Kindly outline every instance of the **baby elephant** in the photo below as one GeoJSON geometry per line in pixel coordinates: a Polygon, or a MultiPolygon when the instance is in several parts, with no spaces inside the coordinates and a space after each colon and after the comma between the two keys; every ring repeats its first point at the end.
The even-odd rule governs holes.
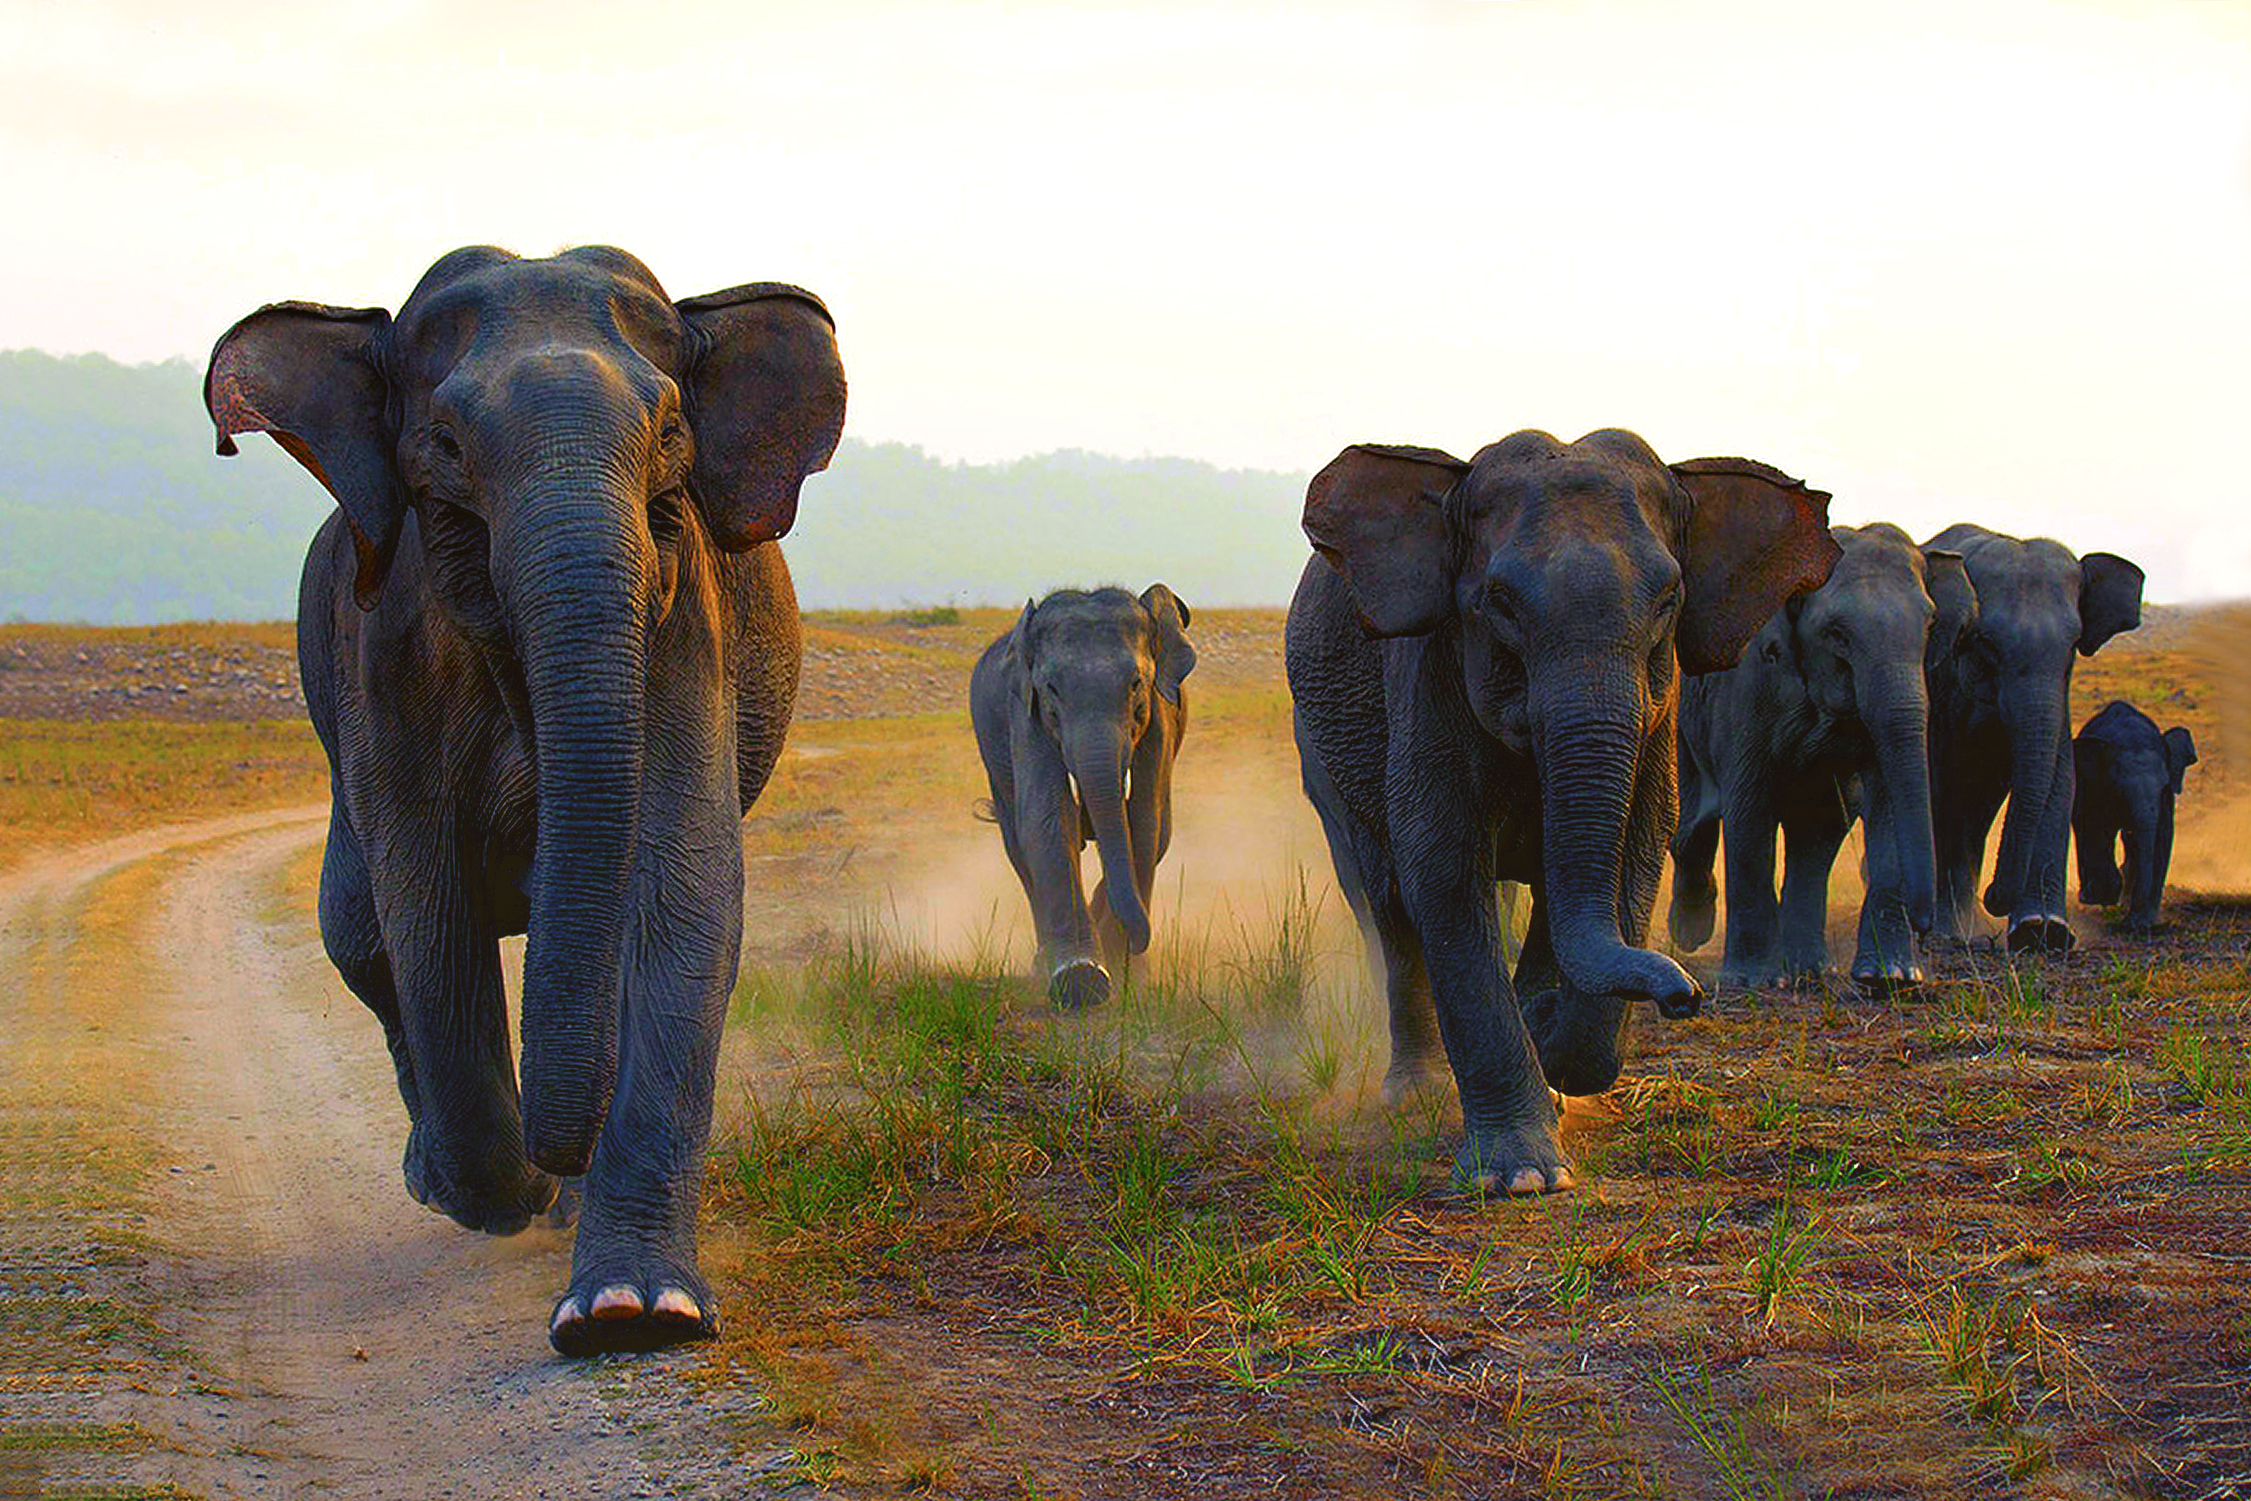
{"type": "Polygon", "coordinates": [[[1929,717],[1925,665],[1945,658],[1977,615],[1978,600],[1958,553],[1919,547],[1896,526],[1832,527],[1842,555],[1825,584],[1773,614],[1736,667],[1689,681],[1683,691],[1679,736],[1681,817],[1673,845],[1676,878],[1669,925],[1676,944],[1701,947],[1714,927],[1713,859],[1725,831],[1728,910],[1721,982],[1752,987],[1821,974],[1827,968],[1827,897],[1830,868],[1855,817],[1864,821],[1867,884],[1852,975],[1864,988],[1887,989],[1920,982],[1915,939],[1933,923],[1935,871],[1927,752],[1929,717]],[[1774,889],[1776,828],[1783,832],[1786,863],[1780,903],[1774,889]]]}
{"type": "Polygon", "coordinates": [[[1111,972],[1123,973],[1128,954],[1146,951],[1155,872],[1171,838],[1170,776],[1188,718],[1181,684],[1197,660],[1185,634],[1191,611],[1161,582],[1137,597],[1122,589],[1059,590],[1026,607],[1017,624],[984,651],[971,678],[971,715],[1005,849],[1028,895],[1051,1001],[1065,1010],[1097,1005],[1110,995],[1111,972]],[[1103,873],[1090,907],[1081,886],[1080,856],[1088,837],[1097,845],[1103,873]]]}
{"type": "Polygon", "coordinates": [[[2127,902],[2126,927],[2144,933],[2156,928],[2173,843],[2176,796],[2182,789],[2185,770],[2198,760],[2191,732],[2178,726],[2162,732],[2148,716],[2124,701],[2114,701],[2088,721],[2073,742],[2076,783],[2073,817],[2082,903],[2098,907],[2127,902]],[[2124,878],[2116,856],[2121,839],[2125,847],[2124,878]]]}

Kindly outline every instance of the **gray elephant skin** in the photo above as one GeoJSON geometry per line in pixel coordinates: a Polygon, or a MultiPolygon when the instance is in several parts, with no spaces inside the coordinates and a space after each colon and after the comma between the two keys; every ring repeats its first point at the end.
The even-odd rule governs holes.
{"type": "Polygon", "coordinates": [[[1320,815],[1344,893],[1382,958],[1394,1049],[1387,1093],[1411,1087],[1443,1047],[1459,1091],[1467,1131],[1455,1165],[1464,1182],[1525,1193],[1570,1187],[1549,1083],[1567,1093],[1594,1093],[1615,1082],[1627,1005],[1649,999],[1668,1017],[1693,1015],[1701,991],[1676,963],[1643,947],[1676,811],[1678,675],[1727,668],[1777,607],[1826,579],[1837,556],[1823,495],[1760,463],[1726,458],[1666,466],[1637,435],[1605,429],[1570,443],[1530,430],[1489,445],[1467,463],[1432,448],[1350,446],[1311,481],[1303,521],[1314,548],[1287,616],[1286,663],[1305,790],[1320,815]],[[1528,883],[1535,900],[1513,980],[1504,964],[1496,891],[1500,879],[1528,883]]]}
{"type": "Polygon", "coordinates": [[[1669,928],[1676,945],[1694,951],[1710,939],[1715,919],[1714,854],[1725,839],[1727,908],[1721,984],[1753,988],[1826,973],[1828,882],[1837,853],[1855,818],[1865,819],[1865,889],[1852,974],[1864,987],[1887,988],[1921,982],[1915,937],[1933,925],[1936,880],[1930,805],[1926,664],[1946,658],[1978,613],[1961,555],[1920,548],[1897,526],[1833,527],[1842,555],[1828,581],[1773,615],[1735,668],[1690,680],[1683,688],[1680,727],[1681,822],[1673,844],[1675,868],[1669,928]],[[1782,831],[1786,864],[1780,900],[1775,899],[1776,830],[1782,831]]]}
{"type": "Polygon", "coordinates": [[[1963,523],[1939,532],[1925,546],[1960,553],[1978,598],[1978,614],[1958,648],[1930,669],[1932,801],[1938,884],[1933,936],[1958,943],[1974,936],[1974,905],[1991,825],[2007,801],[1993,878],[1982,893],[1985,912],[2003,920],[2010,950],[2065,952],[2074,942],[2064,903],[2075,772],[2071,746],[2070,693],[2075,656],[2091,656],[2114,636],[2140,625],[2143,570],[2125,558],[2097,551],[2078,558],[2054,539],[2022,540],[1963,523]]]}
{"type": "Polygon", "coordinates": [[[695,1224],[721,1027],[738,966],[743,887],[739,821],[776,764],[797,686],[800,632],[791,580],[775,540],[790,528],[804,477],[826,466],[841,431],[846,390],[829,314],[809,292],[760,283],[674,303],[644,265],[621,250],[590,246],[540,260],[476,246],[440,258],[397,312],[275,303],[235,324],[213,350],[205,394],[225,454],[241,432],[267,431],[323,483],[339,505],[313,541],[301,582],[298,653],[309,712],[329,758],[334,803],[319,896],[323,943],[346,984],[381,1020],[410,1122],[403,1169],[412,1196],[474,1230],[510,1234],[551,1205],[561,1177],[583,1176],[570,1282],[549,1319],[549,1339],[565,1353],[658,1345],[713,1332],[713,1298],[698,1269],[695,1224]],[[521,1001],[521,1093],[511,1061],[499,939],[528,933],[521,1001]]]}
{"type": "Polygon", "coordinates": [[[1078,1009],[1105,1001],[1131,955],[1147,950],[1156,870],[1172,839],[1171,780],[1188,719],[1183,683],[1197,661],[1186,634],[1192,612],[1169,588],[1158,582],[1137,597],[1124,589],[1058,590],[1026,608],[1013,628],[989,645],[973,669],[970,692],[972,721],[1004,847],[1028,897],[1050,999],[1060,1008],[1078,1009]],[[1081,854],[1091,838],[1103,870],[1091,903],[1082,891],[1081,854]]]}
{"type": "Polygon", "coordinates": [[[2124,926],[2144,934],[2156,929],[2173,846],[2176,798],[2183,790],[2186,770],[2198,760],[2192,733],[2179,726],[2161,731],[2149,716],[2125,701],[2113,701],[2089,720],[2073,741],[2075,788],[2073,823],[2082,903],[2103,908],[2125,902],[2124,926]],[[2124,872],[2118,858],[2123,844],[2124,872]]]}

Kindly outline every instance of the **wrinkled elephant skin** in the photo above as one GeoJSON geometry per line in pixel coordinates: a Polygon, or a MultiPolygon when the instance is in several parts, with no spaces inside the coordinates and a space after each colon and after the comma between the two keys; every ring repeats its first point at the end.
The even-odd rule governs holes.
{"type": "Polygon", "coordinates": [[[1619,1033],[1630,1005],[1646,1000],[1670,1017],[1694,1014],[1701,992],[1673,961],[1642,947],[1677,810],[1675,740],[1680,675],[1727,668],[1777,607],[1826,579],[1839,551],[1827,528],[1825,496],[1766,466],[1735,458],[1664,465],[1636,435],[1608,429],[1569,443],[1529,430],[1488,446],[1467,463],[1432,448],[1348,447],[1309,486],[1304,521],[1314,549],[1289,611],[1285,651],[1304,786],[1321,818],[1341,885],[1383,964],[1394,1048],[1387,1092],[1411,1088],[1443,1047],[1459,1091],[1467,1135],[1455,1161],[1462,1180],[1518,1193],[1569,1187],[1549,1085],[1574,1095],[1608,1089],[1619,1071],[1619,1033]],[[1515,976],[1505,971],[1495,888],[1501,879],[1528,883],[1535,899],[1515,976]]]}
{"type": "Polygon", "coordinates": [[[1852,975],[1865,988],[1887,990],[1921,982],[1915,937],[1933,924],[1935,876],[1929,798],[1926,663],[1946,657],[1976,614],[1976,598],[1959,555],[1920,549],[1896,526],[1834,527],[1843,555],[1828,581],[1771,618],[1735,668],[1691,680],[1684,688],[1679,747],[1682,817],[1673,844],[1675,874],[1669,927],[1676,944],[1693,951],[1710,938],[1715,916],[1714,854],[1725,838],[1727,923],[1720,982],[1750,988],[1821,976],[1828,969],[1827,902],[1830,868],[1854,820],[1866,820],[1866,888],[1852,975]],[[1781,895],[1776,900],[1773,865],[1778,828],[1787,854],[1781,895]]]}
{"type": "Polygon", "coordinates": [[[789,574],[775,541],[790,527],[804,477],[824,467],[840,434],[846,392],[829,315],[808,292],[762,283],[674,303],[640,261],[602,246],[533,261],[482,246],[437,261],[397,312],[276,303],[240,321],[214,348],[205,391],[224,454],[240,432],[267,431],[323,483],[340,506],[315,537],[301,581],[298,652],[309,712],[329,758],[334,801],[319,900],[323,943],[347,985],[381,1020],[410,1122],[403,1172],[412,1195],[474,1230],[511,1233],[549,1205],[561,1176],[582,1177],[571,1280],[549,1320],[549,1339],[566,1353],[657,1345],[712,1332],[713,1298],[698,1269],[695,1221],[721,1025],[736,974],[742,923],[741,820],[778,758],[797,684],[800,630],[789,574]],[[498,940],[526,933],[519,1072],[511,1060],[498,940]]]}
{"type": "Polygon", "coordinates": [[[1041,976],[1056,1007],[1074,1011],[1105,1002],[1132,955],[1147,949],[1156,870],[1171,842],[1171,774],[1188,721],[1183,681],[1195,664],[1188,606],[1160,582],[1137,597],[1122,589],[1060,590],[1026,606],[1016,626],[990,644],[973,669],[970,693],[972,721],[1006,852],[1027,894],[1037,935],[1041,976]],[[1097,847],[1103,874],[1091,901],[1082,893],[1081,854],[1090,839],[1097,847]]]}

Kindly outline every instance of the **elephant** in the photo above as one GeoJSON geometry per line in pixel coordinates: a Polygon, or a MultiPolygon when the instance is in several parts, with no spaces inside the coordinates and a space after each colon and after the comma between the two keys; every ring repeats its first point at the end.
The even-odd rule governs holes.
{"type": "Polygon", "coordinates": [[[531,260],[494,247],[463,247],[435,261],[397,312],[282,301],[249,314],[218,340],[204,390],[223,456],[243,432],[267,432],[321,482],[338,505],[314,537],[301,578],[297,647],[308,711],[328,758],[333,800],[318,901],[322,942],[344,983],[381,1021],[410,1125],[402,1166],[411,1196],[474,1231],[518,1232],[578,1178],[571,1276],[548,1321],[549,1341],[565,1355],[670,1344],[715,1333],[714,1299],[698,1267],[696,1220],[720,1034],[738,968],[744,893],[740,822],[775,768],[797,690],[801,629],[790,575],[776,541],[792,526],[804,479],[825,467],[842,432],[846,388],[829,312],[811,292],[760,282],[674,302],[636,257],[595,245],[531,260]],[[524,933],[519,1069],[512,1063],[499,939],[524,933]]]}
{"type": "Polygon", "coordinates": [[[1571,1188],[1551,1091],[1591,1094],[1615,1083],[1627,1004],[1645,998],[1670,1018],[1694,1015],[1702,992],[1681,966],[1643,946],[1677,810],[1675,743],[1679,675],[1727,668],[1777,607],[1826,580],[1840,550],[1828,532],[1825,494],[1753,460],[1709,459],[1666,466],[1636,434],[1611,428],[1569,442],[1528,430],[1483,447],[1468,463],[1433,448],[1364,444],[1347,447],[1309,483],[1302,522],[1313,547],[1286,618],[1285,659],[1304,789],[1321,820],[1341,887],[1383,967],[1393,1045],[1386,1096],[1415,1087],[1442,1046],[1460,1095],[1466,1135],[1453,1164],[1459,1181],[1516,1194],[1571,1188]],[[1505,965],[1495,883],[1524,882],[1534,897],[1513,979],[1505,965]]]}
{"type": "Polygon", "coordinates": [[[1856,815],[1866,821],[1866,883],[1852,976],[1866,988],[1884,989],[1921,983],[1915,936],[1933,925],[1936,862],[1931,831],[1926,664],[1945,658],[1977,615],[1977,598],[1959,553],[1921,549],[1895,525],[1832,528],[1842,555],[1828,581],[1771,617],[1737,666],[1683,685],[1678,752],[1682,815],[1673,843],[1674,880],[1668,927],[1677,946],[1693,951],[1710,939],[1715,921],[1714,854],[1725,833],[1728,902],[1721,984],[1753,988],[1825,972],[1828,880],[1838,850],[1856,815]],[[1781,900],[1773,891],[1777,826],[1784,832],[1786,862],[1781,900]]]}
{"type": "Polygon", "coordinates": [[[1965,523],[1938,532],[1925,546],[1960,553],[1980,604],[1956,651],[1932,665],[1930,755],[1937,886],[1933,939],[1961,943],[1973,936],[1973,903],[1991,824],[2007,800],[1994,874],[1981,899],[1987,913],[2004,921],[2010,951],[2066,952],[2075,941],[2063,906],[2074,776],[2069,710],[2074,655],[2091,656],[2117,634],[2139,626],[2144,572],[2126,558],[2099,551],[2076,557],[2058,541],[2011,537],[1965,523]]]}
{"type": "Polygon", "coordinates": [[[2178,725],[2161,732],[2151,718],[2129,703],[2115,700],[2091,718],[2073,741],[2075,788],[2073,822],[2082,904],[2105,907],[2126,901],[2125,927],[2144,934],[2156,930],[2173,844],[2176,798],[2182,791],[2186,769],[2198,761],[2193,735],[2178,725]],[[2117,855],[2121,840],[2125,851],[2123,880],[2117,855]]]}
{"type": "Polygon", "coordinates": [[[1156,582],[1138,597],[1123,589],[1058,590],[1027,604],[1015,625],[986,648],[973,668],[970,691],[972,721],[1005,851],[1029,899],[1049,998],[1061,1010],[1084,1009],[1109,999],[1113,973],[1122,979],[1129,956],[1147,950],[1156,868],[1171,844],[1171,775],[1188,721],[1183,682],[1198,660],[1186,635],[1191,609],[1164,584],[1156,582]],[[1097,846],[1103,872],[1090,905],[1081,887],[1080,855],[1088,838],[1097,846]]]}

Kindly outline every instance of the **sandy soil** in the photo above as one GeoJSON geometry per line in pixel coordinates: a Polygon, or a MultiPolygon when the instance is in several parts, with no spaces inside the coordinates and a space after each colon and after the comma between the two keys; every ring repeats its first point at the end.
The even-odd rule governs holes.
{"type": "MultiPolygon", "coordinates": [[[[747,1385],[682,1378],[707,1364],[699,1352],[621,1362],[564,1362],[547,1350],[539,1314],[567,1274],[568,1234],[543,1228],[506,1241],[470,1236],[406,1198],[396,1164],[406,1125],[374,1023],[334,979],[305,914],[282,907],[284,869],[318,846],[326,810],[298,809],[198,824],[102,845],[16,872],[0,890],[0,1052],[22,1065],[0,1073],[0,1117],[11,1131],[110,1149],[123,1135],[146,1146],[144,1187],[122,1176],[90,1194],[49,1195],[50,1213],[8,1232],[0,1290],[131,1309],[146,1317],[140,1348],[120,1360],[113,1341],[87,1371],[82,1340],[0,1356],[0,1388],[17,1423],[133,1425],[124,1441],[11,1451],[0,1494],[37,1494],[39,1485],[176,1485],[202,1496],[566,1497],[735,1495],[749,1470],[789,1457],[740,1453],[731,1438],[758,1404],[747,1385]],[[40,1076],[60,1047],[74,1054],[76,1089],[61,1097],[40,1076]],[[141,1255],[118,1259],[112,1234],[145,1216],[141,1255]]],[[[15,1191],[41,1187],[18,1162],[15,1191]]]]}

